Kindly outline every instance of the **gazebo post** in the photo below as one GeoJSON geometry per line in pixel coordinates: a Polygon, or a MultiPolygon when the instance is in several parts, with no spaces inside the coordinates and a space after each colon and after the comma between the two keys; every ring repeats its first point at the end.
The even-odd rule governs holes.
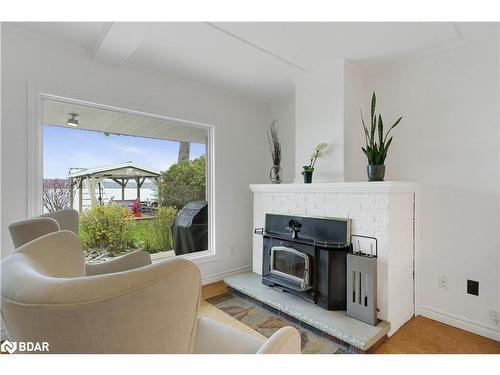
{"type": "Polygon", "coordinates": [[[141,190],[140,178],[138,177],[135,178],[137,190],[137,198],[139,201],[140,203],[140,188],[141,190]]]}
{"type": "Polygon", "coordinates": [[[83,177],[81,177],[80,176],[78,185],[79,191],[79,213],[82,213],[83,207],[83,177]]]}
{"type": "Polygon", "coordinates": [[[73,178],[70,177],[69,179],[70,191],[70,208],[73,209],[74,201],[74,182],[73,178]]]}
{"type": "Polygon", "coordinates": [[[161,196],[160,191],[161,177],[155,177],[156,183],[157,183],[158,191],[158,207],[161,207],[161,196]]]}
{"type": "Polygon", "coordinates": [[[112,180],[121,186],[121,192],[122,200],[125,200],[125,188],[129,180],[129,178],[119,177],[115,178],[111,177],[111,181],[112,180]]]}
{"type": "MultiPolygon", "coordinates": [[[[126,182],[125,184],[125,179],[122,178],[121,188],[122,196],[122,200],[125,200],[125,188],[126,182]]],[[[127,181],[128,183],[128,180],[127,181]]]]}

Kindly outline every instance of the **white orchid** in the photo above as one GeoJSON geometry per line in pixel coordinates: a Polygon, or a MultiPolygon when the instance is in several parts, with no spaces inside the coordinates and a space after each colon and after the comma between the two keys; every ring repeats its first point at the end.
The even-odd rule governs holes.
{"type": "Polygon", "coordinates": [[[322,156],[328,145],[327,143],[319,143],[315,148],[311,156],[310,163],[308,166],[303,167],[305,171],[310,172],[314,171],[314,166],[316,161],[318,157],[322,156]]]}
{"type": "Polygon", "coordinates": [[[325,149],[327,148],[328,144],[326,143],[321,143],[317,145],[311,157],[311,159],[316,158],[322,155],[325,149]]]}

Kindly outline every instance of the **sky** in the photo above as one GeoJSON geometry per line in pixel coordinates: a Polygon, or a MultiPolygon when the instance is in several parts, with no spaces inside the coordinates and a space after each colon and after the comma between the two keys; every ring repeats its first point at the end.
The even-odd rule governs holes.
{"type": "MultiPolygon", "coordinates": [[[[56,126],[45,125],[43,130],[44,156],[44,178],[67,178],[69,168],[88,168],[99,167],[131,161],[144,166],[158,169],[162,171],[166,170],[177,161],[178,156],[179,142],[111,134],[107,136],[100,132],[78,129],[65,128],[56,126]]],[[[190,158],[193,159],[205,155],[206,144],[198,144],[192,143],[190,158]]]]}

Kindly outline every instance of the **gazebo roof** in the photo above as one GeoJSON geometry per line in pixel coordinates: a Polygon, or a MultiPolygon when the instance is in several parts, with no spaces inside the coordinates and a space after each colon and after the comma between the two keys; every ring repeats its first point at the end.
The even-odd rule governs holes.
{"type": "Polygon", "coordinates": [[[159,170],[143,166],[130,161],[129,162],[94,168],[90,168],[76,171],[69,173],[68,177],[72,178],[85,177],[99,177],[131,179],[141,177],[151,178],[160,176],[160,172],[159,170]]]}

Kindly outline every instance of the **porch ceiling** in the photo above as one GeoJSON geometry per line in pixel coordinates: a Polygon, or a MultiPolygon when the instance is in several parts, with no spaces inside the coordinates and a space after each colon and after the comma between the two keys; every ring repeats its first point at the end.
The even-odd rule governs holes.
{"type": "Polygon", "coordinates": [[[69,113],[78,113],[78,117],[79,125],[78,129],[90,130],[109,133],[144,137],[149,138],[205,144],[207,140],[207,129],[190,126],[172,121],[166,121],[159,119],[92,107],[76,104],[53,100],[44,100],[44,114],[43,123],[47,125],[54,125],[69,128],[73,128],[66,123],[70,117],[69,113]]]}

